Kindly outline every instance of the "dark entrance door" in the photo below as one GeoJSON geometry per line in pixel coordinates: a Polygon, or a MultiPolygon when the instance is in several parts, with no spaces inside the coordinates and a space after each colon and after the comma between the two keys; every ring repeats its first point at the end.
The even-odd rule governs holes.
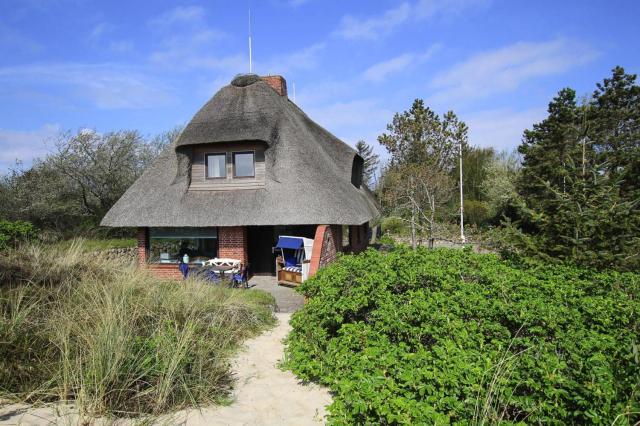
{"type": "Polygon", "coordinates": [[[251,273],[261,275],[275,275],[275,256],[272,252],[272,248],[277,244],[274,226],[247,226],[248,240],[248,256],[251,273]]]}

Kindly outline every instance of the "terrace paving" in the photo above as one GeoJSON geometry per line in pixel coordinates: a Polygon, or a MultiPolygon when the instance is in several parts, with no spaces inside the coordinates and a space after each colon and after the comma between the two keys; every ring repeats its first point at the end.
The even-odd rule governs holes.
{"type": "Polygon", "coordinates": [[[255,276],[250,279],[249,284],[251,288],[263,290],[271,294],[275,297],[277,306],[277,312],[286,313],[290,313],[294,312],[303,306],[304,302],[304,298],[300,294],[296,292],[294,288],[278,285],[275,277],[271,276],[255,276]]]}

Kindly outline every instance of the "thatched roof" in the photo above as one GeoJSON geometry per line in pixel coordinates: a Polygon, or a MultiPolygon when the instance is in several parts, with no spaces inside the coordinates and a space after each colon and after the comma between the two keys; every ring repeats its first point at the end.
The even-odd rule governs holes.
{"type": "Polygon", "coordinates": [[[231,84],[224,87],[199,110],[174,144],[164,151],[148,170],[132,185],[104,217],[101,225],[117,227],[150,226],[228,226],[251,225],[324,224],[362,224],[379,215],[376,204],[369,190],[363,184],[359,189],[351,183],[352,164],[358,153],[311,120],[307,115],[285,96],[281,96],[256,75],[243,75],[235,78],[231,84]],[[193,145],[255,140],[265,142],[266,181],[264,189],[228,191],[189,191],[190,152],[193,145]]]}

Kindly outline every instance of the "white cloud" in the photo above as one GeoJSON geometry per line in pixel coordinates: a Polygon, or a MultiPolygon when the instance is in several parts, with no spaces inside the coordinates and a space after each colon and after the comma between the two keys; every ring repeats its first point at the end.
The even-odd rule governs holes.
{"type": "Polygon", "coordinates": [[[392,9],[387,10],[381,15],[362,20],[349,15],[344,16],[341,21],[340,26],[336,32],[336,34],[346,39],[375,39],[391,31],[404,22],[410,17],[411,7],[410,3],[403,3],[392,9]]]}
{"type": "Polygon", "coordinates": [[[216,50],[215,43],[226,36],[220,32],[210,29],[202,29],[190,32],[188,30],[181,34],[173,35],[164,39],[161,48],[151,53],[149,59],[156,65],[183,70],[198,69],[206,68],[209,69],[226,69],[230,67],[236,68],[238,73],[240,64],[237,55],[225,56],[219,57],[213,54],[216,50]]]}
{"type": "Polygon", "coordinates": [[[207,25],[204,18],[206,13],[202,7],[190,6],[192,7],[178,7],[171,10],[149,20],[148,24],[159,36],[159,46],[149,54],[150,61],[155,65],[183,71],[195,69],[212,69],[236,73],[243,69],[244,61],[237,55],[219,55],[215,53],[219,49],[218,42],[228,37],[225,33],[207,25]]]}
{"type": "Polygon", "coordinates": [[[47,142],[51,141],[61,130],[60,126],[56,124],[46,124],[40,129],[25,131],[12,130],[0,128],[0,172],[5,171],[14,165],[16,160],[20,160],[25,167],[29,167],[35,158],[44,157],[49,151],[47,147],[47,142]]]}
{"type": "Polygon", "coordinates": [[[69,63],[23,66],[0,68],[0,82],[12,85],[14,91],[19,91],[21,87],[29,87],[30,91],[37,91],[50,92],[52,86],[64,88],[70,96],[93,103],[97,107],[103,109],[135,109],[152,107],[169,104],[173,99],[168,89],[161,83],[151,78],[148,74],[132,68],[110,64],[101,64],[93,65],[69,63]],[[43,83],[47,84],[46,89],[40,89],[43,83]]]}
{"type": "Polygon", "coordinates": [[[278,55],[264,62],[255,61],[255,68],[259,74],[264,74],[287,74],[295,70],[307,70],[315,68],[318,64],[319,55],[326,47],[326,43],[317,43],[300,50],[285,54],[278,55]]]}
{"type": "Polygon", "coordinates": [[[105,22],[98,22],[92,29],[89,34],[89,39],[94,40],[96,40],[100,38],[104,35],[108,33],[113,31],[115,27],[112,25],[105,22]]]}
{"type": "Polygon", "coordinates": [[[597,56],[597,52],[587,45],[562,39],[557,39],[546,42],[520,42],[494,50],[479,53],[443,72],[436,76],[431,82],[431,87],[437,91],[429,100],[436,103],[445,101],[449,102],[466,99],[486,97],[497,93],[513,91],[530,79],[561,73],[571,68],[591,61],[597,56]]]}
{"type": "MultiPolygon", "coordinates": [[[[372,98],[365,98],[342,102],[338,102],[322,105],[303,105],[303,109],[308,113],[309,117],[327,129],[333,134],[338,135],[344,140],[350,142],[354,142],[360,139],[374,138],[383,131],[386,125],[393,115],[393,111],[387,109],[380,100],[372,98]]],[[[368,139],[369,143],[374,141],[368,139]]]]}
{"type": "Polygon", "coordinates": [[[43,45],[15,30],[6,26],[0,21],[0,48],[2,48],[5,55],[10,52],[29,53],[37,53],[43,50],[43,45]]]}
{"type": "Polygon", "coordinates": [[[361,99],[343,102],[337,102],[318,108],[312,108],[310,115],[319,123],[328,127],[356,126],[369,123],[373,120],[381,118],[387,119],[394,114],[380,106],[380,102],[374,99],[361,99]]]}
{"type": "Polygon", "coordinates": [[[405,2],[378,15],[364,19],[360,19],[349,15],[343,17],[335,34],[346,39],[367,39],[371,40],[381,38],[412,19],[416,21],[435,18],[439,16],[444,17],[454,16],[472,8],[488,6],[492,0],[420,0],[414,3],[405,2]]]}
{"type": "Polygon", "coordinates": [[[420,0],[415,5],[413,11],[415,15],[418,19],[424,19],[439,16],[447,17],[461,14],[470,9],[474,9],[488,7],[492,2],[492,0],[420,0]]]}
{"type": "Polygon", "coordinates": [[[406,53],[386,61],[380,62],[368,68],[363,75],[364,79],[371,81],[381,81],[390,74],[405,70],[414,60],[414,55],[406,53]]]}
{"type": "Polygon", "coordinates": [[[194,23],[195,22],[200,23],[203,19],[205,15],[205,9],[199,6],[178,6],[155,17],[150,20],[149,25],[153,27],[164,27],[176,24],[194,23]]]}
{"type": "Polygon", "coordinates": [[[440,49],[440,45],[435,44],[424,53],[406,53],[395,57],[388,60],[377,63],[368,68],[363,74],[363,78],[366,80],[376,82],[384,80],[389,75],[395,73],[404,71],[408,68],[422,63],[430,59],[436,51],[440,49]]]}
{"type": "Polygon", "coordinates": [[[530,129],[534,123],[540,122],[546,115],[546,108],[532,108],[527,110],[516,111],[509,109],[502,109],[479,111],[474,113],[468,114],[463,118],[469,127],[469,138],[470,144],[485,147],[493,147],[499,150],[507,149],[512,149],[520,144],[524,129],[530,129]]]}
{"type": "Polygon", "coordinates": [[[125,53],[129,52],[133,50],[133,44],[131,41],[125,40],[122,40],[118,41],[114,41],[109,44],[109,50],[110,50],[115,53],[125,53]]]}

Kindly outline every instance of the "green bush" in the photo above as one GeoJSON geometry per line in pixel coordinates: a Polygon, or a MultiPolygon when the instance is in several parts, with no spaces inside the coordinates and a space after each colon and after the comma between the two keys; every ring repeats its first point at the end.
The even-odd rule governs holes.
{"type": "Polygon", "coordinates": [[[243,291],[212,286],[193,280],[182,281],[160,280],[128,264],[109,261],[86,253],[82,246],[76,243],[67,248],[26,245],[20,251],[8,250],[0,254],[0,401],[15,400],[35,403],[52,402],[70,402],[79,413],[83,424],[90,424],[93,416],[124,416],[155,415],[189,407],[226,401],[233,381],[229,361],[243,340],[258,333],[275,322],[272,313],[273,297],[265,292],[254,290],[243,291]]]}
{"type": "Polygon", "coordinates": [[[640,352],[640,275],[632,273],[601,273],[569,266],[506,262],[493,255],[474,254],[469,250],[411,250],[402,246],[386,254],[370,250],[358,256],[344,256],[299,287],[310,300],[292,318],[293,331],[288,338],[285,365],[301,378],[328,385],[334,394],[329,420],[337,424],[474,424],[489,423],[612,424],[632,424],[640,420],[640,352]]]}
{"type": "Polygon", "coordinates": [[[18,244],[34,238],[36,233],[35,228],[32,223],[24,221],[14,221],[0,220],[0,250],[6,249],[9,247],[14,247],[18,244]]]}
{"type": "Polygon", "coordinates": [[[479,225],[485,224],[490,217],[489,207],[487,203],[481,201],[475,200],[464,200],[464,213],[465,223],[479,225]]]}
{"type": "Polygon", "coordinates": [[[389,233],[398,235],[402,234],[406,232],[406,224],[400,217],[388,217],[383,219],[381,223],[381,228],[383,233],[389,233]]]}

